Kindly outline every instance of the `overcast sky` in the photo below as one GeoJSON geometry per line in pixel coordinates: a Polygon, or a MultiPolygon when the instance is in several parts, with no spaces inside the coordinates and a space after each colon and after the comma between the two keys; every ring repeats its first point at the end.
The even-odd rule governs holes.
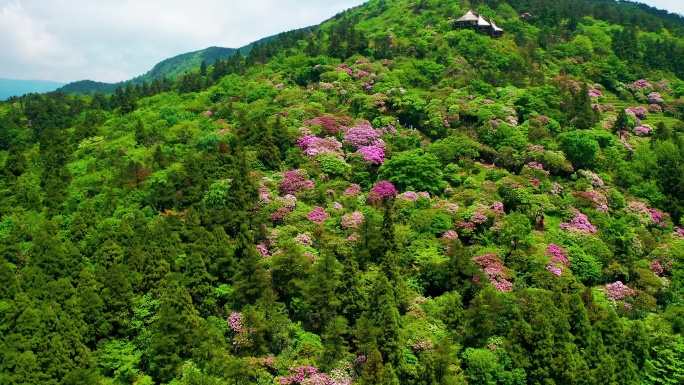
{"type": "MultiPolygon", "coordinates": [[[[364,0],[99,0],[0,0],[0,78],[47,80],[67,82],[86,79],[110,82],[126,80],[145,73],[160,61],[179,54],[212,46],[237,48],[264,37],[293,29],[316,24],[348,8],[364,3],[364,0]]],[[[640,0],[647,4],[684,14],[684,0],[640,0]]]]}

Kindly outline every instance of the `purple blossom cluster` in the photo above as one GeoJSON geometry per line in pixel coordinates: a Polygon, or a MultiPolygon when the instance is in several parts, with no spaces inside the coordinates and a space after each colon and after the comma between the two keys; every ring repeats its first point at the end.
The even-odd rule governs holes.
{"type": "Polygon", "coordinates": [[[344,207],[338,202],[334,202],[332,206],[333,209],[339,211],[343,210],[344,207]]]}
{"type": "Polygon", "coordinates": [[[530,151],[538,151],[545,152],[546,150],[546,148],[544,146],[540,145],[528,145],[527,149],[530,151]]]}
{"type": "Polygon", "coordinates": [[[296,194],[315,187],[313,181],[307,179],[308,175],[306,171],[301,169],[297,169],[295,170],[289,170],[284,173],[283,179],[279,182],[278,186],[281,193],[292,194],[296,194]]]}
{"type": "Polygon", "coordinates": [[[348,197],[355,197],[361,194],[362,192],[360,185],[356,184],[352,184],[344,191],[344,195],[348,197]]]}
{"type": "Polygon", "coordinates": [[[655,92],[650,92],[647,97],[649,102],[655,104],[660,104],[664,103],[664,100],[660,94],[661,93],[655,92]]]}
{"type": "Polygon", "coordinates": [[[398,198],[409,200],[415,202],[416,202],[419,197],[418,193],[411,191],[406,191],[398,196],[398,198]]]}
{"type": "Polygon", "coordinates": [[[284,207],[290,210],[294,210],[296,206],[297,200],[295,196],[291,194],[288,194],[276,200],[281,203],[282,203],[284,207]]]}
{"type": "Polygon", "coordinates": [[[270,258],[268,247],[262,244],[259,244],[256,246],[257,248],[264,258],[270,258]]]}
{"type": "Polygon", "coordinates": [[[621,281],[617,281],[614,283],[605,285],[605,292],[608,299],[614,304],[617,300],[621,300],[625,298],[635,296],[636,292],[632,289],[625,285],[621,281]]]}
{"type": "Polygon", "coordinates": [[[674,227],[675,235],[676,235],[680,237],[680,238],[684,238],[684,228],[677,226],[674,227]]]}
{"type": "Polygon", "coordinates": [[[581,231],[586,231],[593,234],[597,231],[596,227],[591,224],[588,218],[585,214],[579,213],[569,222],[564,222],[560,224],[560,228],[564,230],[571,230],[573,229],[581,231]]]}
{"type": "Polygon", "coordinates": [[[548,175],[551,173],[548,171],[544,170],[543,166],[544,165],[540,163],[535,161],[534,161],[527,163],[527,165],[526,166],[533,170],[541,171],[548,175]]]}
{"type": "Polygon", "coordinates": [[[358,149],[356,153],[363,155],[364,161],[377,165],[381,165],[384,164],[385,158],[385,152],[383,148],[373,145],[371,146],[363,146],[358,149]]]}
{"type": "Polygon", "coordinates": [[[452,230],[447,230],[442,236],[442,238],[449,240],[454,240],[458,239],[458,235],[456,231],[452,230]]]}
{"type": "Polygon", "coordinates": [[[369,76],[371,75],[371,73],[367,71],[360,69],[354,74],[354,77],[358,79],[359,78],[369,76]]]}
{"type": "Polygon", "coordinates": [[[607,112],[610,111],[616,111],[616,107],[612,104],[607,104],[603,105],[603,110],[607,112]]]}
{"type": "Polygon", "coordinates": [[[309,220],[317,224],[321,224],[325,222],[325,220],[329,214],[326,213],[323,207],[319,206],[315,206],[313,210],[308,213],[308,216],[309,220]]]}
{"type": "Polygon", "coordinates": [[[642,125],[640,126],[635,126],[633,130],[636,135],[643,136],[651,134],[653,130],[651,126],[647,125],[642,125]]]}
{"type": "Polygon", "coordinates": [[[303,234],[298,234],[294,239],[295,242],[301,244],[302,246],[309,247],[313,244],[313,242],[309,235],[302,233],[303,234]]]}
{"type": "Polygon", "coordinates": [[[260,205],[270,204],[270,192],[269,190],[264,183],[260,183],[258,188],[259,194],[259,195],[258,201],[260,205]]]}
{"type": "Polygon", "coordinates": [[[632,147],[627,141],[625,137],[626,136],[621,136],[620,140],[623,145],[630,151],[633,152],[633,148],[632,147]]]}
{"type": "Polygon", "coordinates": [[[241,312],[232,312],[227,321],[229,326],[234,332],[238,333],[243,332],[245,331],[243,323],[243,317],[241,312]]]}
{"type": "Polygon", "coordinates": [[[597,99],[602,97],[603,96],[601,91],[597,89],[590,89],[588,92],[589,97],[592,98],[597,99]]]}
{"type": "Polygon", "coordinates": [[[631,90],[636,90],[638,91],[652,88],[652,86],[649,82],[644,79],[640,79],[630,84],[627,84],[627,88],[631,90]]]}
{"type": "Polygon", "coordinates": [[[548,124],[548,123],[550,119],[548,116],[544,115],[540,115],[538,118],[538,119],[541,123],[545,125],[548,124]]]}
{"type": "Polygon", "coordinates": [[[323,154],[329,154],[337,157],[341,159],[343,158],[342,144],[336,139],[332,137],[325,138],[325,139],[314,136],[304,136],[297,139],[297,145],[303,150],[303,154],[308,157],[314,157],[323,154]]]}
{"type": "Polygon", "coordinates": [[[487,217],[487,216],[483,214],[478,212],[474,212],[471,217],[472,222],[476,224],[481,224],[486,222],[488,218],[487,217]]]}
{"type": "Polygon", "coordinates": [[[284,83],[279,83],[274,86],[276,89],[280,89],[284,87],[284,83]]]}
{"type": "Polygon", "coordinates": [[[349,143],[356,148],[367,146],[377,145],[377,141],[378,137],[377,133],[368,122],[362,122],[353,127],[348,129],[344,137],[344,142],[349,143]]]}
{"type": "Polygon", "coordinates": [[[657,224],[661,223],[661,220],[662,222],[664,218],[664,214],[661,212],[655,209],[649,208],[648,211],[654,223],[657,224]]]}
{"type": "Polygon", "coordinates": [[[635,116],[640,118],[644,118],[648,115],[648,111],[645,107],[641,106],[637,106],[635,107],[629,108],[624,112],[629,113],[628,111],[631,111],[635,116]]]}
{"type": "Polygon", "coordinates": [[[603,187],[604,185],[604,181],[596,174],[588,170],[580,170],[579,172],[592,186],[596,188],[603,187]]]}
{"type": "Polygon", "coordinates": [[[491,284],[495,286],[498,290],[503,292],[512,290],[513,284],[508,280],[507,269],[496,255],[489,253],[476,257],[472,259],[475,263],[482,267],[485,274],[489,279],[491,284]]]}
{"type": "Polygon", "coordinates": [[[278,379],[281,385],[296,384],[303,384],[306,379],[310,376],[318,373],[318,369],[312,366],[300,366],[296,368],[290,367],[289,369],[292,374],[287,377],[282,377],[278,379]]]}
{"type": "Polygon", "coordinates": [[[547,248],[547,256],[549,257],[549,261],[546,267],[547,270],[558,276],[562,276],[562,269],[570,267],[570,262],[568,258],[568,252],[561,247],[555,244],[551,243],[547,248]]]}
{"type": "Polygon", "coordinates": [[[320,116],[309,120],[304,121],[303,125],[308,127],[315,126],[320,126],[323,133],[334,134],[346,128],[344,125],[348,119],[338,118],[330,116],[320,116]]]}
{"type": "Polygon", "coordinates": [[[650,104],[649,109],[650,112],[655,113],[662,112],[662,107],[658,104],[650,104]]]}
{"type": "Polygon", "coordinates": [[[434,350],[434,346],[431,340],[427,339],[428,340],[421,340],[417,341],[413,339],[409,339],[407,342],[407,347],[408,347],[414,351],[417,352],[425,351],[426,350],[431,352],[434,350]]]}
{"type": "Polygon", "coordinates": [[[270,217],[273,222],[280,223],[285,219],[285,217],[291,213],[291,209],[287,207],[280,207],[282,208],[278,208],[276,212],[272,213],[270,217]]]}
{"type": "Polygon", "coordinates": [[[214,113],[210,110],[206,110],[204,113],[205,116],[210,116],[214,113]]]}
{"type": "Polygon", "coordinates": [[[504,204],[501,202],[495,202],[491,205],[490,209],[491,209],[493,213],[498,214],[505,214],[504,209],[504,204]]]}
{"type": "Polygon", "coordinates": [[[494,101],[489,99],[485,99],[483,102],[483,104],[490,105],[488,104],[492,104],[496,103],[494,101]]]}
{"type": "Polygon", "coordinates": [[[669,273],[673,265],[673,260],[666,260],[661,255],[659,257],[653,260],[650,265],[650,269],[654,274],[659,276],[665,273],[669,273]]]}
{"type": "Polygon", "coordinates": [[[345,229],[357,228],[363,221],[365,219],[363,214],[357,211],[352,213],[343,215],[341,219],[341,226],[345,229]]]}
{"type": "Polygon", "coordinates": [[[394,197],[399,193],[396,189],[393,184],[387,181],[381,181],[371,188],[368,199],[371,202],[378,202],[386,200],[394,197]]]}

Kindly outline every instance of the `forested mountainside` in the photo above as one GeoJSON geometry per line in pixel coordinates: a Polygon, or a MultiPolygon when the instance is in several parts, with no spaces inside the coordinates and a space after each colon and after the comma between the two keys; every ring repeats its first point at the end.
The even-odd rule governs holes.
{"type": "Polygon", "coordinates": [[[112,95],[77,96],[54,93],[16,98],[0,106],[0,384],[681,384],[684,380],[684,229],[684,78],[682,18],[630,3],[582,0],[445,1],[373,0],[309,30],[285,33],[242,54],[170,79],[123,87],[112,95]],[[505,30],[501,39],[454,27],[454,21],[471,8],[505,30]]]}

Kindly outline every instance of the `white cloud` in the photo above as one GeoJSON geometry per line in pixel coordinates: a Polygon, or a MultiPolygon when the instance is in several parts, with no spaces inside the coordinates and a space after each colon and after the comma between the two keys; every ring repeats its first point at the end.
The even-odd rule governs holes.
{"type": "Polygon", "coordinates": [[[249,1],[229,0],[119,0],[22,0],[0,0],[0,77],[65,81],[88,79],[103,81],[116,81],[125,80],[144,73],[161,60],[186,52],[216,46],[237,48],[264,37],[288,30],[317,24],[343,10],[361,4],[364,0],[325,1],[315,0],[253,0],[249,1]]]}

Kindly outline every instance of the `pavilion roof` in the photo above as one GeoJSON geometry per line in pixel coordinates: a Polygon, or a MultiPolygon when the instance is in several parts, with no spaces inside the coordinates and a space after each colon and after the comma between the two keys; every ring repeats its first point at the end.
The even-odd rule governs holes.
{"type": "Polygon", "coordinates": [[[458,22],[477,21],[479,17],[479,15],[476,15],[472,10],[468,10],[468,12],[464,15],[455,21],[458,22]]]}

